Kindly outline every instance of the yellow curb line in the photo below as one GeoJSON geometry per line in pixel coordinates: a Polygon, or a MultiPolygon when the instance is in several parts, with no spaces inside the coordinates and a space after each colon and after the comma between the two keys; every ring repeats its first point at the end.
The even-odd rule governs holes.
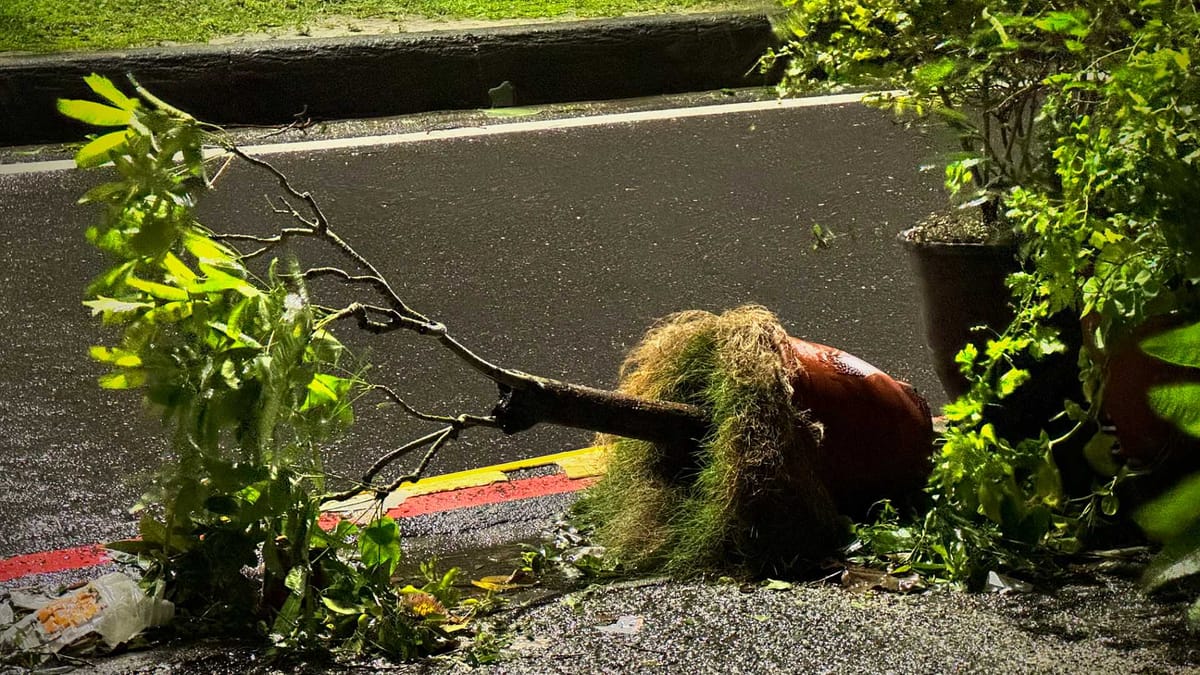
{"type": "Polygon", "coordinates": [[[581,449],[526,459],[426,478],[401,487],[386,497],[381,506],[369,491],[346,500],[327,504],[322,510],[350,518],[356,518],[368,512],[387,511],[397,507],[410,497],[451,491],[466,488],[477,487],[510,480],[507,473],[553,465],[557,465],[569,479],[577,479],[602,475],[606,464],[608,447],[604,446],[596,446],[581,449]]]}

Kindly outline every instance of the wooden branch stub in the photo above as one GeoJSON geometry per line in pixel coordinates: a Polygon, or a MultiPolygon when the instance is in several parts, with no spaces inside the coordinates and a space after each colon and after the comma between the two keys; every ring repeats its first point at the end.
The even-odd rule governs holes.
{"type": "Polygon", "coordinates": [[[708,413],[697,406],[641,398],[630,395],[530,376],[528,385],[513,387],[500,384],[500,400],[491,413],[506,434],[521,432],[539,423],[548,423],[671,445],[695,445],[708,434],[710,421],[708,413]]]}

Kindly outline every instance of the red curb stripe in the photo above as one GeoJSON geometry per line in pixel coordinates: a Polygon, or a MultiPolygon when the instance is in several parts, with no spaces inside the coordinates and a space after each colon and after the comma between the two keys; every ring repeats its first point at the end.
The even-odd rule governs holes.
{"type": "MultiPolygon", "coordinates": [[[[562,475],[551,475],[411,497],[402,504],[388,511],[388,515],[394,518],[407,518],[459,509],[576,491],[595,483],[595,478],[572,479],[562,475]]],[[[97,566],[109,560],[107,551],[102,544],[93,544],[60,550],[26,554],[0,560],[0,583],[32,575],[66,571],[97,566]]],[[[340,518],[335,514],[323,514],[319,522],[325,528],[332,528],[340,518]]]]}
{"type": "Polygon", "coordinates": [[[571,479],[560,473],[546,476],[494,483],[484,486],[464,488],[457,490],[409,497],[401,504],[386,513],[393,518],[408,518],[458,509],[576,491],[594,483],[596,478],[571,479]]]}
{"type": "Polygon", "coordinates": [[[28,554],[0,560],[0,582],[32,575],[92,567],[108,561],[107,551],[100,543],[66,549],[28,554]]]}

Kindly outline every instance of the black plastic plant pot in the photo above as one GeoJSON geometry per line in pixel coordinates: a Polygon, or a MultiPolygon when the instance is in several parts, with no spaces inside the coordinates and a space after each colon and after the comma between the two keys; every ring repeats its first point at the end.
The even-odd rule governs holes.
{"type": "Polygon", "coordinates": [[[1017,249],[1014,244],[989,244],[926,242],[915,240],[911,229],[900,233],[899,239],[908,252],[911,267],[917,280],[926,342],[932,354],[935,371],[948,398],[953,401],[968,390],[968,383],[955,362],[956,355],[969,341],[982,348],[986,340],[1005,328],[1013,317],[1009,291],[1005,284],[1006,277],[1019,269],[1016,257],[1017,249]],[[980,326],[989,327],[982,330],[973,330],[980,326]]]}

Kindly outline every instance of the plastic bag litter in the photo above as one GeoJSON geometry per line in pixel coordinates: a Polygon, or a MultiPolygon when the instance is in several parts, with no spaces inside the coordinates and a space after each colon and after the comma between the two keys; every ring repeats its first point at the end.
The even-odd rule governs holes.
{"type": "Polygon", "coordinates": [[[91,581],[81,587],[54,598],[13,591],[5,605],[10,610],[4,615],[12,617],[26,610],[29,614],[18,620],[0,634],[0,650],[51,653],[63,652],[84,653],[103,647],[110,650],[128,641],[147,628],[165,624],[174,617],[174,604],[159,597],[147,596],[134,579],[123,573],[115,572],[91,581]]]}

